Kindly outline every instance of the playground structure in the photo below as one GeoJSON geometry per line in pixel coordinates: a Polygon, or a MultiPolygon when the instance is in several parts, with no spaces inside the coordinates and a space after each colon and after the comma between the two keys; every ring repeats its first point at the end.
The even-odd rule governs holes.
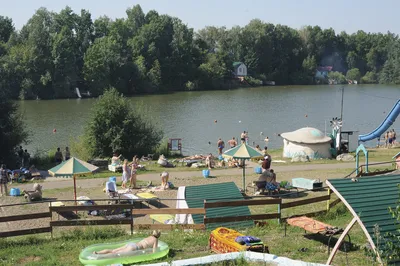
{"type": "Polygon", "coordinates": [[[393,124],[400,113],[400,99],[399,99],[387,116],[381,124],[381,125],[371,132],[367,134],[359,135],[358,140],[360,142],[364,142],[378,138],[387,131],[392,124],[393,124]]]}

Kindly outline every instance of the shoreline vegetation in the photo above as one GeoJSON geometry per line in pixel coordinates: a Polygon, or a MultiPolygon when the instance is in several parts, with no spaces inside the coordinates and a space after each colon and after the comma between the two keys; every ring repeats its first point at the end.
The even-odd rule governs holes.
{"type": "Polygon", "coordinates": [[[318,26],[310,26],[294,29],[284,25],[267,23],[255,18],[243,27],[237,26],[231,28],[208,26],[195,32],[178,18],[160,14],[154,10],[144,13],[139,4],[127,9],[125,18],[111,19],[105,15],[93,20],[89,10],[75,12],[68,6],[58,13],[40,7],[19,31],[14,28],[12,18],[0,16],[0,65],[3,70],[0,74],[0,88],[5,91],[9,99],[55,99],[76,97],[76,87],[84,94],[89,92],[91,96],[98,96],[111,87],[128,96],[176,91],[217,90],[248,86],[257,86],[274,82],[278,85],[344,84],[350,81],[360,83],[400,84],[400,42],[397,35],[392,33],[367,33],[362,30],[350,35],[345,32],[336,33],[333,29],[322,29],[318,26]],[[235,65],[241,62],[247,67],[247,76],[234,75],[235,65]]]}

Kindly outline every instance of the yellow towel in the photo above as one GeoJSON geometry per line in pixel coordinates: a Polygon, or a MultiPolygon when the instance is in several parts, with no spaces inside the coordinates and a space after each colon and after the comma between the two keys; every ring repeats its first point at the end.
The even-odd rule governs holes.
{"type": "Polygon", "coordinates": [[[174,220],[175,216],[176,215],[164,214],[154,214],[150,215],[150,217],[151,219],[163,224],[164,224],[170,220],[174,220]]]}
{"type": "Polygon", "coordinates": [[[148,192],[143,192],[145,193],[137,193],[136,195],[141,198],[146,199],[155,199],[159,198],[157,196],[153,194],[148,192]]]}
{"type": "MultiPolygon", "coordinates": [[[[60,206],[64,206],[66,205],[62,202],[58,201],[56,202],[52,202],[51,205],[53,207],[60,206]]],[[[50,207],[50,202],[49,205],[50,207]]]]}

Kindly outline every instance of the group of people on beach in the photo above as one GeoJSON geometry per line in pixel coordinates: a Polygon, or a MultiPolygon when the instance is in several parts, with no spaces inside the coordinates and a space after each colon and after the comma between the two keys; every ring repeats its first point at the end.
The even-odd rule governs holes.
{"type": "Polygon", "coordinates": [[[27,149],[24,150],[22,146],[20,146],[17,153],[18,155],[18,162],[21,168],[28,168],[30,164],[30,155],[27,150],[27,149]]]}
{"type": "MultiPolygon", "coordinates": [[[[140,166],[139,162],[139,158],[136,154],[132,159],[131,163],[130,161],[129,163],[128,159],[124,159],[122,165],[122,183],[121,188],[126,189],[126,188],[131,188],[133,189],[138,188],[137,185],[137,172],[140,166]],[[129,186],[127,187],[128,179],[129,181],[129,186]]],[[[160,174],[161,182],[161,189],[165,189],[169,188],[169,182],[168,184],[169,177],[169,173],[165,171],[164,171],[160,174]]],[[[122,156],[121,154],[114,153],[112,159],[111,157],[111,161],[112,165],[116,166],[120,165],[120,160],[122,156]]],[[[152,184],[149,182],[148,186],[152,184]]]]}
{"type": "MultiPolygon", "coordinates": [[[[225,147],[225,142],[221,139],[223,138],[219,138],[217,142],[217,147],[219,156],[220,155],[222,155],[223,151],[223,150],[225,147]]],[[[240,139],[241,143],[245,143],[248,144],[249,142],[248,132],[247,131],[243,131],[240,136],[240,139]]],[[[238,144],[238,143],[235,137],[231,137],[233,138],[227,141],[227,142],[229,145],[230,149],[235,148],[238,144]]],[[[263,140],[267,143],[269,142],[269,140],[268,136],[263,140]]],[[[256,148],[258,147],[259,151],[263,151],[259,148],[261,146],[257,145],[256,148]]],[[[253,145],[255,144],[253,141],[253,145]]],[[[262,134],[262,133],[263,132],[259,133],[262,134]]]]}
{"type": "Polygon", "coordinates": [[[387,131],[384,136],[385,142],[385,147],[388,148],[389,148],[395,145],[396,143],[396,133],[394,129],[387,131]]]}
{"type": "Polygon", "coordinates": [[[70,159],[71,157],[69,147],[66,147],[65,150],[65,156],[64,158],[60,148],[58,147],[56,151],[54,156],[55,158],[56,163],[59,164],[64,160],[66,161],[70,159]]]}
{"type": "MultiPolygon", "coordinates": [[[[122,183],[121,187],[125,189],[127,184],[128,180],[130,181],[129,188],[136,188],[137,186],[136,181],[137,183],[137,171],[139,163],[139,160],[136,154],[132,159],[132,162],[129,163],[128,159],[123,160],[122,168],[123,172],[122,177],[122,183]]],[[[113,164],[115,160],[115,156],[119,159],[121,155],[117,157],[117,154],[114,154],[113,159],[112,157],[112,162],[113,164]]]]}

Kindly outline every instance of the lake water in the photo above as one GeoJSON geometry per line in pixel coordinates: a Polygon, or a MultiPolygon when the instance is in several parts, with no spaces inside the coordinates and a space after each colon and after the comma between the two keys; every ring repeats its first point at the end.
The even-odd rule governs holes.
{"type": "MultiPolygon", "coordinates": [[[[219,137],[226,141],[233,136],[238,137],[245,130],[249,132],[250,143],[264,145],[263,140],[267,135],[270,140],[268,147],[277,149],[283,145],[282,139],[276,134],[298,129],[306,126],[315,127],[324,132],[330,132],[329,121],[334,117],[340,117],[341,95],[341,86],[326,86],[285,86],[246,88],[227,91],[182,92],[160,95],[139,96],[130,98],[133,103],[144,104],[151,112],[151,119],[163,129],[166,138],[182,138],[184,154],[192,154],[216,152],[216,143],[219,137]]],[[[28,127],[31,133],[31,141],[27,148],[33,153],[66,146],[72,137],[81,135],[88,118],[89,111],[96,99],[71,99],[67,100],[35,101],[20,101],[20,107],[24,113],[28,127]],[[55,128],[57,133],[52,133],[55,128]]],[[[344,87],[344,93],[343,130],[357,130],[361,134],[367,133],[378,127],[400,97],[400,86],[370,85],[352,85],[344,87]]],[[[400,131],[400,122],[395,122],[394,128],[400,131]]]]}

